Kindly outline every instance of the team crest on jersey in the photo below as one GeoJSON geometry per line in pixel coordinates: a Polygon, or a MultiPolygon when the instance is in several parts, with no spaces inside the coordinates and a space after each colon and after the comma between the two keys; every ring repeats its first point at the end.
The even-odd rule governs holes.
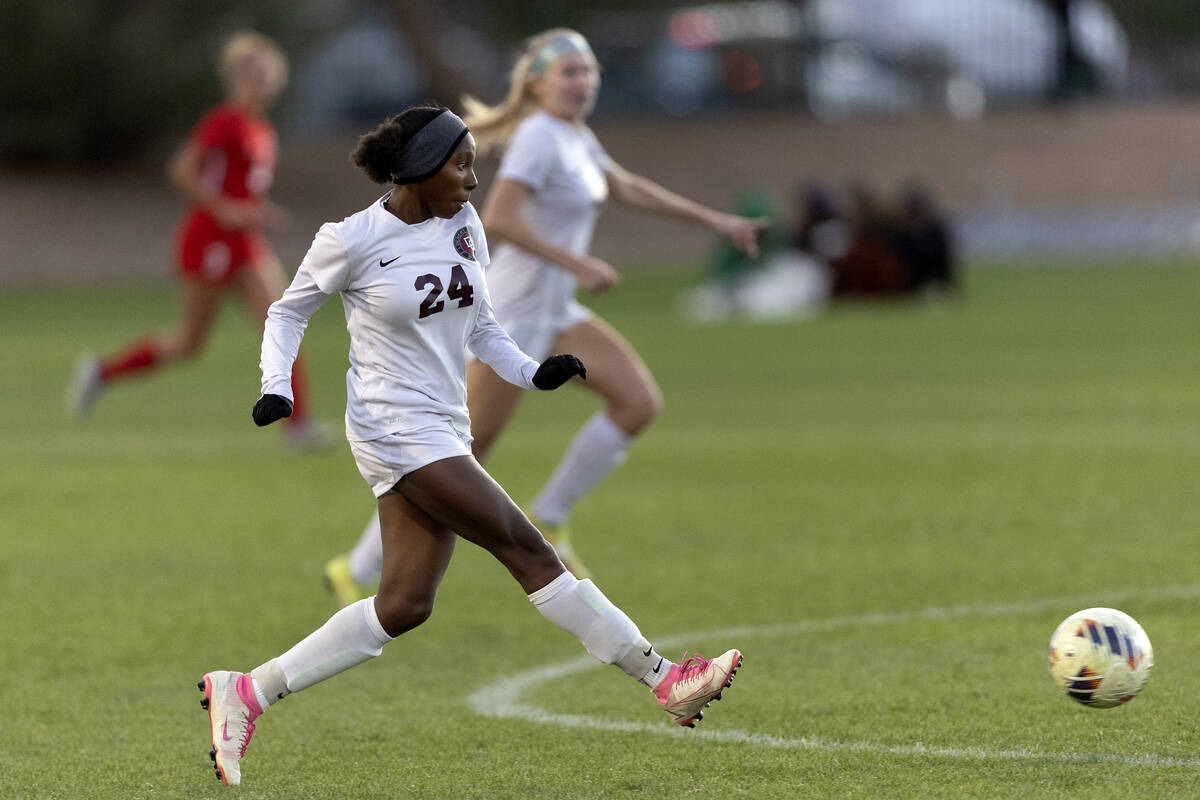
{"type": "Polygon", "coordinates": [[[472,260],[476,260],[474,245],[473,240],[467,227],[464,226],[456,231],[453,238],[453,244],[458,254],[463,257],[472,260]]]}

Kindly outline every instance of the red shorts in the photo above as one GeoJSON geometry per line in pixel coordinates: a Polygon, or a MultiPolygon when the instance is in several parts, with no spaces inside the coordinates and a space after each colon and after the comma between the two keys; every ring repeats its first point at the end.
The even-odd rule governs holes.
{"type": "Polygon", "coordinates": [[[225,285],[232,281],[243,269],[259,260],[262,255],[269,252],[267,243],[260,233],[249,231],[229,231],[220,227],[208,213],[197,210],[190,213],[181,226],[177,239],[177,262],[180,275],[212,285],[225,285]]]}

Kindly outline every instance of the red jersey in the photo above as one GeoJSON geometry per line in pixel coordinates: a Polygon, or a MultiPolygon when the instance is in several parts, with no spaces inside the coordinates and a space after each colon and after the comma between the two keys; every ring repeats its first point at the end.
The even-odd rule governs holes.
{"type": "Polygon", "coordinates": [[[267,121],[228,104],[223,104],[213,109],[200,120],[192,134],[192,138],[204,151],[203,180],[222,195],[234,199],[247,199],[256,198],[266,193],[272,183],[277,157],[277,140],[273,126],[267,121]]]}
{"type": "MultiPolygon", "coordinates": [[[[203,151],[202,180],[209,188],[230,199],[254,202],[265,194],[272,183],[277,156],[277,142],[273,125],[232,105],[224,104],[214,108],[203,117],[190,136],[203,151]]],[[[269,249],[260,232],[254,229],[228,230],[220,226],[208,211],[194,205],[183,221],[177,241],[177,255],[180,271],[189,277],[220,285],[230,282],[242,268],[260,259],[269,249]]]]}

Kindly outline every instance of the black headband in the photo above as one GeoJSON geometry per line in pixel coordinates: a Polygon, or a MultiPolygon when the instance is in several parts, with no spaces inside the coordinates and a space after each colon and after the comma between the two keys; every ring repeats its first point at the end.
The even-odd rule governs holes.
{"type": "Polygon", "coordinates": [[[402,147],[398,165],[391,175],[392,182],[396,184],[417,183],[428,179],[438,172],[446,163],[469,131],[464,122],[450,110],[444,109],[416,132],[402,147]]]}

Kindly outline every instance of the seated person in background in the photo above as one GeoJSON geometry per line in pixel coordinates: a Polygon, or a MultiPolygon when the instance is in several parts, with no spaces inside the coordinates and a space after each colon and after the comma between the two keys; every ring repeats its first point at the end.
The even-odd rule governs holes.
{"type": "Polygon", "coordinates": [[[849,245],[844,255],[832,261],[834,296],[873,295],[899,294],[907,289],[909,281],[905,268],[894,247],[893,221],[864,182],[853,182],[848,191],[851,202],[849,245]]]}
{"type": "Polygon", "coordinates": [[[908,289],[915,292],[927,291],[948,292],[956,290],[958,285],[954,244],[948,221],[936,205],[929,190],[917,182],[908,182],[900,188],[893,233],[895,249],[908,274],[908,289]]]}
{"type": "Polygon", "coordinates": [[[802,186],[796,197],[797,213],[792,242],[794,248],[828,266],[846,254],[849,244],[847,223],[828,188],[818,182],[809,182],[802,186]]]}

